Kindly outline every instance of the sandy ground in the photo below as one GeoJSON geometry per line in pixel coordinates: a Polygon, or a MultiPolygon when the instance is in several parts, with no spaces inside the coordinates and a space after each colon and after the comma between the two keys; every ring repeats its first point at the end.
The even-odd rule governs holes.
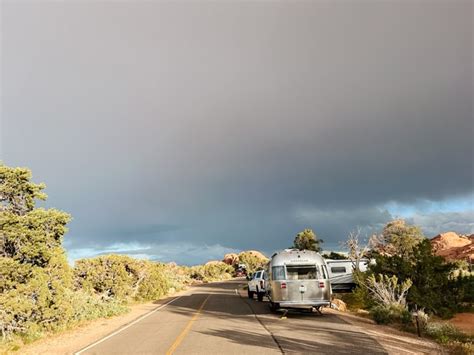
{"type": "Polygon", "coordinates": [[[466,333],[467,334],[474,335],[474,313],[460,313],[456,315],[456,316],[449,320],[449,322],[455,326],[460,330],[466,333]]]}

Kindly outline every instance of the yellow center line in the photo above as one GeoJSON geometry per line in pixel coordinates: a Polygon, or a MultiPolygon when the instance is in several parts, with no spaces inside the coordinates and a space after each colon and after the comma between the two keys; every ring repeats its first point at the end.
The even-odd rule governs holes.
{"type": "Polygon", "coordinates": [[[185,337],[191,328],[193,324],[199,316],[206,303],[210,297],[212,295],[208,295],[194,315],[191,320],[190,320],[171,346],[166,353],[166,355],[172,355],[178,347],[185,337]]]}

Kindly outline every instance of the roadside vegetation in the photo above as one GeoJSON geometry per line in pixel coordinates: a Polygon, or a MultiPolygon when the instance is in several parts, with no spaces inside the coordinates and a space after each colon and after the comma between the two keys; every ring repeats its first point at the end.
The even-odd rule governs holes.
{"type": "MultiPolygon", "coordinates": [[[[204,265],[188,266],[137,259],[121,255],[105,255],[76,261],[74,267],[68,264],[63,242],[71,216],[59,210],[36,207],[36,201],[46,200],[45,185],[31,182],[31,171],[25,168],[10,168],[0,163],[0,315],[1,349],[13,350],[48,333],[65,330],[90,320],[126,313],[132,303],[154,300],[183,289],[193,283],[225,280],[232,277],[236,268],[243,264],[249,274],[265,266],[268,259],[259,252],[250,251],[226,255],[224,261],[212,261],[204,265]]],[[[347,255],[330,253],[331,258],[349,258],[355,263],[356,288],[352,293],[341,296],[350,310],[362,309],[380,324],[390,324],[415,333],[417,323],[423,335],[431,337],[458,353],[474,353],[473,337],[462,333],[443,320],[451,317],[458,312],[472,312],[474,301],[474,277],[465,263],[451,263],[433,253],[430,243],[418,227],[406,224],[402,219],[387,224],[381,234],[373,236],[365,246],[359,239],[360,231],[351,233],[345,245],[348,251],[347,255]],[[362,258],[372,258],[376,261],[367,272],[361,272],[358,266],[362,258]]],[[[312,230],[307,229],[296,235],[293,248],[321,251],[321,241],[312,230]]]]}
{"type": "MultiPolygon", "coordinates": [[[[0,329],[1,335],[0,350],[14,350],[49,333],[60,331],[74,327],[86,321],[126,313],[132,303],[154,300],[183,289],[189,284],[230,279],[234,274],[234,266],[218,261],[190,267],[136,259],[122,255],[105,255],[76,261],[74,267],[68,264],[63,242],[71,215],[55,209],[36,208],[36,202],[47,198],[44,184],[36,184],[31,181],[31,171],[25,168],[10,168],[0,163],[0,329]]],[[[242,252],[240,258],[252,268],[257,268],[263,262],[251,253],[242,252]]]]}
{"type": "Polygon", "coordinates": [[[472,312],[474,301],[474,276],[466,270],[462,263],[452,263],[433,253],[430,241],[422,233],[419,227],[406,224],[404,220],[395,220],[387,224],[381,234],[372,237],[366,245],[361,245],[359,238],[360,233],[351,233],[346,244],[350,259],[357,263],[363,257],[374,258],[376,263],[370,264],[368,272],[361,272],[356,268],[354,275],[357,285],[354,291],[341,297],[351,310],[365,310],[379,324],[391,324],[408,331],[417,332],[417,324],[422,335],[428,336],[445,345],[455,353],[466,354],[474,352],[474,337],[464,334],[445,321],[458,312],[472,312]]]}
{"type": "Polygon", "coordinates": [[[298,233],[295,237],[292,248],[303,250],[310,250],[318,252],[321,252],[322,250],[321,244],[324,242],[322,239],[318,238],[312,229],[304,229],[303,231],[298,233]]]}

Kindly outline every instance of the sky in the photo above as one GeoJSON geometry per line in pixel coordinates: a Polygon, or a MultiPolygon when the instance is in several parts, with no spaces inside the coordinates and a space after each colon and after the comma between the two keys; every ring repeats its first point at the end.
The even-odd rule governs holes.
{"type": "Polygon", "coordinates": [[[323,248],[337,250],[350,231],[360,226],[365,236],[379,232],[389,220],[400,217],[420,226],[428,237],[450,230],[465,234],[474,233],[473,1],[127,1],[1,1],[1,81],[0,158],[6,165],[31,167],[35,182],[46,182],[49,199],[44,205],[67,211],[74,217],[64,241],[70,260],[112,252],[165,261],[193,264],[221,258],[225,253],[256,248],[268,254],[291,245],[296,232],[311,227],[324,242],[323,248]]]}

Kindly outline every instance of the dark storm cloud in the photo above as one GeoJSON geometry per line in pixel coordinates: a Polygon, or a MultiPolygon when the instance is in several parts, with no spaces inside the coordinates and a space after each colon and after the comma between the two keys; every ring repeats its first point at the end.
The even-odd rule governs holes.
{"type": "Polygon", "coordinates": [[[382,206],[392,200],[414,205],[420,199],[437,201],[469,195],[473,190],[473,87],[472,2],[422,2],[322,3],[318,2],[134,3],[53,3],[21,4],[9,2],[2,5],[2,105],[2,158],[7,164],[31,166],[37,179],[48,183],[49,204],[70,211],[74,217],[69,238],[71,247],[97,246],[132,241],[157,245],[172,241],[223,246],[230,249],[286,247],[297,230],[309,225],[321,233],[328,243],[335,242],[356,225],[374,228],[392,217],[382,206]]]}
{"type": "Polygon", "coordinates": [[[455,231],[461,234],[470,235],[474,234],[474,208],[469,211],[455,212],[445,212],[443,213],[437,212],[422,214],[424,213],[417,213],[407,219],[407,222],[423,226],[423,230],[426,235],[432,237],[442,232],[449,231],[455,231]]]}

